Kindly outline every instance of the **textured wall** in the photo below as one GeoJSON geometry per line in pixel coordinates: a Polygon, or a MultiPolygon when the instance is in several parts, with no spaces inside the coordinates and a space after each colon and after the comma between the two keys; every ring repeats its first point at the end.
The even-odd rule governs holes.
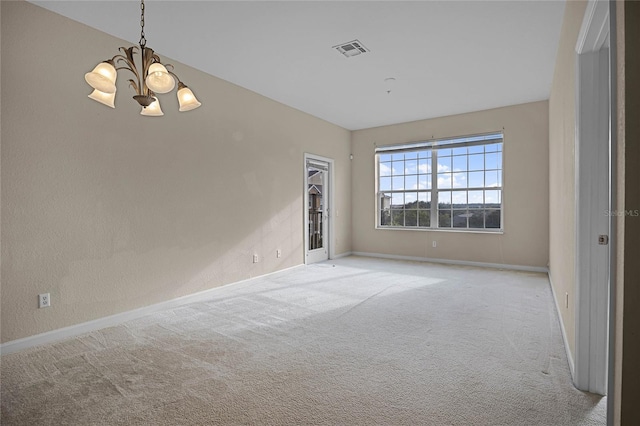
{"type": "Polygon", "coordinates": [[[115,111],[86,98],[91,90],[82,75],[127,43],[25,2],[2,2],[2,166],[2,343],[167,300],[303,263],[303,153],[308,152],[335,159],[336,194],[336,254],[351,251],[350,135],[348,131],[201,72],[174,62],[181,79],[193,89],[204,106],[188,113],[178,113],[175,93],[160,95],[164,118],[141,117],[124,74],[120,73],[115,111]],[[37,293],[51,292],[52,308],[37,309],[37,293]],[[252,264],[252,253],[260,254],[261,262],[252,264]],[[276,249],[282,249],[282,258],[276,259],[276,249]]]}
{"type": "Polygon", "coordinates": [[[549,104],[549,238],[550,276],[558,302],[572,358],[575,351],[575,307],[573,302],[575,298],[575,113],[575,64],[576,58],[575,47],[587,2],[577,1],[568,1],[566,5],[549,104]],[[569,294],[569,304],[568,308],[563,304],[565,293],[569,294]]]}
{"type": "Polygon", "coordinates": [[[546,267],[548,260],[548,168],[548,105],[546,101],[532,103],[440,118],[381,127],[353,132],[352,142],[354,155],[353,166],[353,250],[383,254],[541,267],[546,267]],[[395,230],[375,229],[375,146],[389,144],[498,131],[504,128],[504,234],[482,233],[464,233],[452,231],[428,230],[395,230]],[[437,241],[437,248],[432,247],[432,240],[437,241]]]}

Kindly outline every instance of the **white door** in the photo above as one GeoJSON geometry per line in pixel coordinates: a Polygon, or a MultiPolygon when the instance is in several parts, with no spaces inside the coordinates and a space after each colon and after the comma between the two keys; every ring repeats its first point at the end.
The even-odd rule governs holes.
{"type": "Polygon", "coordinates": [[[330,241],[329,234],[330,228],[329,203],[331,198],[329,193],[330,189],[329,175],[330,171],[330,163],[312,156],[305,156],[305,264],[314,263],[329,259],[329,247],[330,241]]]}
{"type": "Polygon", "coordinates": [[[578,389],[603,395],[607,394],[609,336],[608,329],[609,311],[611,238],[615,237],[610,232],[612,214],[610,168],[616,159],[611,155],[610,123],[609,26],[609,5],[607,1],[593,1],[588,5],[576,47],[577,56],[576,103],[576,255],[575,263],[576,289],[576,322],[574,383],[578,389]]]}

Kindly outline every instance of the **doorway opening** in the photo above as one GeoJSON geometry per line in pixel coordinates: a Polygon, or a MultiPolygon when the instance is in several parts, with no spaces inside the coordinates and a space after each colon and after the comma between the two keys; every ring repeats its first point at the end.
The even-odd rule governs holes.
{"type": "Polygon", "coordinates": [[[605,1],[595,1],[588,4],[576,47],[576,164],[576,255],[575,266],[576,288],[576,319],[574,383],[578,389],[604,395],[608,393],[609,322],[612,285],[611,274],[611,260],[614,235],[611,231],[611,216],[613,188],[612,170],[615,163],[615,147],[612,143],[611,132],[611,83],[610,60],[611,49],[609,4],[605,1]]]}
{"type": "Polygon", "coordinates": [[[332,224],[330,214],[330,208],[332,204],[332,178],[333,160],[326,158],[305,153],[304,164],[304,183],[305,245],[305,263],[309,264],[331,259],[331,246],[332,224]]]}

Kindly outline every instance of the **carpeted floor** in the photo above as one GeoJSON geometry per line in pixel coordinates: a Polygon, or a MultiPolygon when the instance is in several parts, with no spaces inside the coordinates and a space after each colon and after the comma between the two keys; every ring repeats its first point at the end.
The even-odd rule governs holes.
{"type": "Polygon", "coordinates": [[[1,356],[1,424],[6,425],[530,425],[605,425],[607,399],[575,390],[571,381],[549,285],[545,274],[350,257],[291,270],[219,289],[210,300],[194,303],[59,343],[1,356]]]}

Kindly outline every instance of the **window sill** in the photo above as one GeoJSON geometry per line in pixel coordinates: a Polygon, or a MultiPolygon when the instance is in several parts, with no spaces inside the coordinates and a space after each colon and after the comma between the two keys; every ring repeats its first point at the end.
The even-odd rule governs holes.
{"type": "Polygon", "coordinates": [[[391,227],[384,227],[376,226],[375,229],[378,230],[401,231],[424,232],[433,232],[456,233],[494,235],[504,235],[504,229],[487,230],[473,229],[464,229],[442,228],[421,228],[391,227]]]}

